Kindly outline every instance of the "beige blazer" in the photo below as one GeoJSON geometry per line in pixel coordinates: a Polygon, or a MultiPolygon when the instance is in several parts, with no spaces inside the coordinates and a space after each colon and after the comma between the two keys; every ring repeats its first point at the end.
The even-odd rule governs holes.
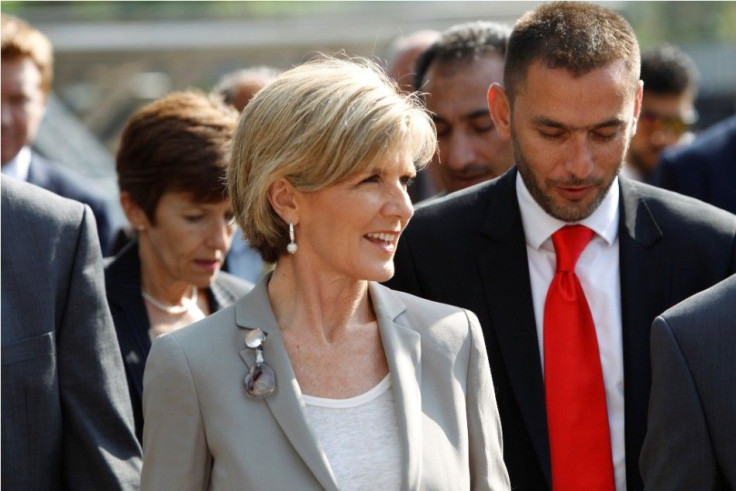
{"type": "MultiPolygon", "coordinates": [[[[338,483],[308,421],[306,408],[267,295],[267,277],[236,303],[191,326],[155,340],[145,368],[143,403],[144,418],[142,490],[284,490],[339,489],[338,483]],[[278,388],[266,399],[249,399],[242,383],[255,358],[252,350],[245,347],[244,334],[251,328],[259,328],[268,334],[263,357],[275,372],[278,388]]],[[[428,301],[372,283],[369,288],[392,378],[392,388],[397,407],[402,455],[402,490],[509,489],[509,480],[503,460],[501,428],[485,346],[477,318],[467,310],[428,301]]]]}

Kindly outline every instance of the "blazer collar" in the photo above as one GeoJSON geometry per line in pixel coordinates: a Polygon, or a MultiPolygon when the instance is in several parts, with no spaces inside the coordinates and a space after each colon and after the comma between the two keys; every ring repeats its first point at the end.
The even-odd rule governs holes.
{"type": "Polygon", "coordinates": [[[385,286],[375,283],[369,283],[369,291],[376,315],[384,350],[391,374],[393,390],[397,413],[403,459],[402,466],[402,482],[401,489],[419,490],[421,482],[422,439],[421,370],[421,335],[409,326],[403,313],[407,308],[397,294],[385,286]]]}
{"type": "MultiPolygon", "coordinates": [[[[235,304],[235,317],[237,326],[244,330],[258,328],[268,334],[264,347],[264,358],[274,371],[277,379],[277,390],[264,399],[275,419],[299,455],[325,489],[337,490],[338,486],[330,466],[308,422],[307,411],[268,297],[267,285],[271,275],[267,274],[251,291],[235,304]]],[[[420,385],[420,337],[417,332],[397,322],[406,307],[396,294],[381,285],[370,283],[369,289],[392,379],[392,386],[397,408],[402,451],[405,460],[402,464],[402,489],[418,489],[421,475],[422,423],[420,385]]],[[[239,356],[249,368],[255,361],[253,350],[245,348],[244,342],[239,356]]]]}

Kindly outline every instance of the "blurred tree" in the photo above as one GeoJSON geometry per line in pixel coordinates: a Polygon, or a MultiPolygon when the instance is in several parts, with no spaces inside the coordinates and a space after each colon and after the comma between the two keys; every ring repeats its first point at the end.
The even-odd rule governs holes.
{"type": "Polygon", "coordinates": [[[647,47],[665,42],[681,45],[694,44],[726,44],[736,42],[736,2],[648,2],[625,2],[621,4],[621,12],[629,21],[636,32],[643,47],[647,47]]]}

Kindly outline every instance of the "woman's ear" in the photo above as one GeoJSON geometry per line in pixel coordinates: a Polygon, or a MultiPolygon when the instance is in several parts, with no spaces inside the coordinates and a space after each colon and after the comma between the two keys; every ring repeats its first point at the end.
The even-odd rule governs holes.
{"type": "Polygon", "coordinates": [[[511,112],[510,105],[507,95],[503,87],[498,83],[493,83],[490,87],[487,95],[489,112],[500,137],[505,140],[509,140],[511,136],[511,129],[510,116],[511,112]]]}
{"type": "Polygon", "coordinates": [[[120,196],[120,201],[122,209],[130,225],[139,233],[145,231],[148,226],[151,226],[147,216],[143,210],[132,198],[129,192],[125,191],[121,191],[120,196]]]}
{"type": "Polygon", "coordinates": [[[268,198],[271,205],[284,222],[289,223],[298,224],[299,220],[299,210],[298,201],[296,198],[297,191],[287,179],[282,177],[273,182],[269,187],[268,192],[268,198]]]}

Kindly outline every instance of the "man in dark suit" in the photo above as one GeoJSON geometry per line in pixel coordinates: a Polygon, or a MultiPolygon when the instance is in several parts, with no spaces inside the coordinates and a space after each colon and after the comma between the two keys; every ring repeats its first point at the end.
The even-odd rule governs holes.
{"type": "Polygon", "coordinates": [[[112,211],[104,196],[92,184],[70,170],[63,169],[60,164],[44,158],[31,148],[44,115],[53,77],[53,57],[51,44],[42,33],[20,19],[2,14],[2,105],[2,126],[1,130],[2,146],[1,157],[2,173],[39,186],[60,195],[89,205],[96,218],[100,243],[103,253],[109,252],[114,236],[112,211]]]}
{"type": "Polygon", "coordinates": [[[685,490],[701,489],[716,490],[736,489],[736,357],[736,275],[688,299],[668,310],[655,320],[652,330],[652,384],[648,430],[641,457],[642,474],[647,489],[685,490]]]}
{"type": "Polygon", "coordinates": [[[137,489],[140,477],[141,451],[134,433],[131,405],[118,344],[105,296],[101,254],[95,235],[95,223],[88,207],[28,184],[3,176],[1,180],[2,240],[1,248],[2,288],[2,489],[62,490],[137,489]]]}
{"type": "Polygon", "coordinates": [[[652,321],[662,310],[736,272],[736,217],[698,201],[618,177],[640,111],[642,88],[639,78],[639,50],[634,32],[621,16],[603,7],[579,2],[544,4],[519,19],[509,39],[503,87],[495,83],[489,90],[489,106],[498,132],[513,143],[516,166],[499,178],[456,193],[418,209],[400,242],[395,259],[396,273],[389,286],[434,300],[470,308],[480,317],[489,353],[503,429],[505,458],[513,489],[536,490],[554,487],[558,489],[642,489],[637,461],[646,429],[646,415],[650,385],[649,334],[652,321]],[[547,323],[558,312],[544,307],[559,274],[557,236],[579,228],[574,223],[593,230],[592,237],[573,268],[566,267],[571,286],[578,285],[584,295],[577,295],[576,309],[587,303],[587,320],[573,326],[572,337],[585,333],[587,346],[598,350],[547,351],[569,326],[547,323]],[[552,438],[551,427],[557,429],[566,417],[550,417],[550,406],[559,416],[560,400],[579,414],[579,425],[590,425],[598,436],[588,438],[575,427],[552,438]],[[572,371],[572,377],[546,377],[570,359],[594,364],[598,368],[572,371]],[[561,400],[558,388],[568,383],[585,385],[586,391],[561,400]],[[595,400],[598,408],[594,415],[584,410],[587,400],[595,400]]]}
{"type": "Polygon", "coordinates": [[[712,126],[699,135],[691,145],[673,150],[664,154],[655,174],[654,184],[666,189],[694,197],[736,214],[736,114],[712,126]]]}

